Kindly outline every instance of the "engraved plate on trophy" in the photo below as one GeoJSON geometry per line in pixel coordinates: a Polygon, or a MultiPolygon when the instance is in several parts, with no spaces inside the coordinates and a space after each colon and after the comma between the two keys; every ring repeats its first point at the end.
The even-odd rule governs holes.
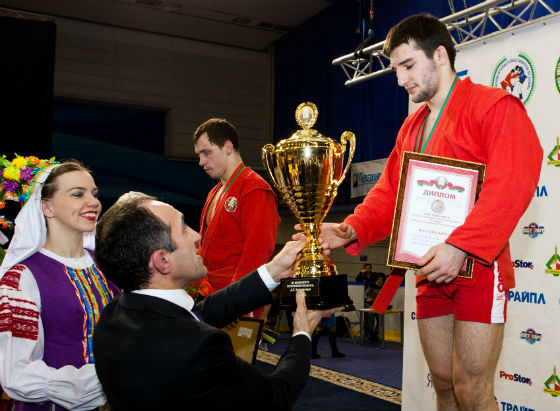
{"type": "Polygon", "coordinates": [[[307,243],[302,252],[302,256],[295,262],[291,278],[281,280],[280,305],[284,308],[295,308],[295,292],[301,289],[305,291],[307,307],[311,309],[324,309],[348,304],[347,275],[339,275],[333,262],[324,252],[318,241],[320,225],[332,205],[338,189],[348,170],[355,150],[355,135],[347,130],[341,135],[341,144],[325,136],[312,128],[318,117],[317,107],[313,103],[307,102],[299,105],[295,112],[296,121],[301,128],[289,138],[282,140],[275,146],[271,144],[265,145],[262,150],[263,163],[269,174],[274,185],[300,224],[307,238],[307,243]],[[349,144],[348,161],[343,166],[347,143],[349,144]]]}

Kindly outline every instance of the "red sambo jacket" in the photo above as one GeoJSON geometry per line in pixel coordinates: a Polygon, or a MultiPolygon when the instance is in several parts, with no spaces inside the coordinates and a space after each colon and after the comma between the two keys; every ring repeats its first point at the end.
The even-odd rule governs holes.
{"type": "Polygon", "coordinates": [[[277,198],[268,183],[254,171],[242,164],[233,173],[230,179],[226,184],[227,190],[216,201],[214,215],[206,226],[205,217],[212,200],[221,187],[221,183],[216,185],[209,193],[201,216],[200,226],[201,242],[200,253],[208,270],[207,278],[212,288],[211,292],[221,289],[234,282],[269,261],[275,249],[277,226],[280,220],[277,209],[277,198]]]}
{"type": "MultiPolygon", "coordinates": [[[[478,200],[463,224],[451,233],[446,242],[468,253],[478,263],[491,266],[496,260],[505,289],[514,288],[515,282],[508,241],[519,220],[531,201],[537,186],[542,165],[543,153],[536,131],[520,100],[501,89],[474,84],[467,78],[463,80],[458,79],[424,153],[467,161],[482,163],[486,165],[485,177],[478,200]]],[[[364,200],[345,221],[353,227],[359,240],[347,246],[347,251],[354,256],[366,247],[387,237],[391,232],[403,151],[413,151],[420,126],[427,114],[427,105],[423,105],[406,119],[399,132],[395,146],[380,179],[364,200]]],[[[469,280],[458,278],[454,281],[468,284],[469,280]]]]}

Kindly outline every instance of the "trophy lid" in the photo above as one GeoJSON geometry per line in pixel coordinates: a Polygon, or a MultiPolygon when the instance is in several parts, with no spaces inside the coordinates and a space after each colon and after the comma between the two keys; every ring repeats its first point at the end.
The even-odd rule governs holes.
{"type": "Polygon", "coordinates": [[[310,138],[317,139],[321,140],[326,138],[317,131],[312,128],[316,122],[318,117],[318,110],[315,104],[311,102],[305,102],[300,104],[297,108],[295,112],[295,118],[297,122],[301,129],[292,134],[289,140],[296,139],[304,138],[308,139],[310,138]]]}
{"type": "Polygon", "coordinates": [[[316,121],[318,117],[318,110],[315,104],[311,102],[304,102],[299,105],[296,110],[295,115],[296,121],[301,128],[305,130],[312,128],[316,121]]]}

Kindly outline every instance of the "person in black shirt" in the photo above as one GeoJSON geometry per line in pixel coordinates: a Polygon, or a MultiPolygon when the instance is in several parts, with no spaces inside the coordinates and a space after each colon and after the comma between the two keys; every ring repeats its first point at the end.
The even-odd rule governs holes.
{"type": "Polygon", "coordinates": [[[355,281],[358,282],[372,282],[373,279],[371,277],[373,273],[372,270],[372,265],[369,263],[363,264],[363,268],[357,276],[355,281]]]}

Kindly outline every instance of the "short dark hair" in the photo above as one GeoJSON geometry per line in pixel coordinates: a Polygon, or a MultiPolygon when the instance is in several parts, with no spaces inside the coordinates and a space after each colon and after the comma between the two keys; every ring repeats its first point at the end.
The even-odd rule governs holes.
{"type": "Polygon", "coordinates": [[[455,61],[456,52],[453,40],[445,24],[433,16],[427,13],[421,13],[410,16],[404,19],[391,28],[386,38],[383,48],[383,53],[389,57],[393,50],[402,44],[414,43],[419,49],[423,50],[426,56],[431,60],[436,49],[441,45],[446,49],[452,70],[455,71],[454,61],[455,61]]]}
{"type": "Polygon", "coordinates": [[[372,264],[370,263],[365,263],[363,266],[363,268],[366,268],[367,266],[372,267],[372,264]]]}
{"type": "Polygon", "coordinates": [[[62,175],[71,172],[78,171],[82,171],[91,174],[91,171],[81,163],[74,159],[70,159],[63,162],[52,170],[45,180],[44,184],[41,191],[41,199],[46,200],[52,199],[58,190],[57,178],[62,175]]]}
{"type": "Polygon", "coordinates": [[[225,119],[221,118],[211,118],[198,126],[193,136],[193,141],[195,145],[202,135],[206,133],[210,142],[222,148],[227,140],[231,141],[235,150],[239,151],[239,135],[235,127],[225,119]]]}
{"type": "Polygon", "coordinates": [[[164,249],[173,252],[176,248],[176,244],[172,241],[170,227],[148,209],[142,205],[157,198],[138,192],[130,192],[120,197],[115,204],[105,212],[96,227],[96,240],[95,257],[98,265],[104,275],[125,291],[129,291],[144,288],[149,284],[151,274],[149,270],[149,261],[153,252],[160,249],[164,249]]]}

